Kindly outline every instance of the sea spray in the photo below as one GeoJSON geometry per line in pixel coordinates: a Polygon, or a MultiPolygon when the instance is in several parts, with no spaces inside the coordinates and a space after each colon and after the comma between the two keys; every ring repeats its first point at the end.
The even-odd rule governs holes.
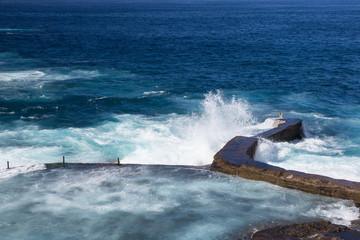
{"type": "MultiPolygon", "coordinates": [[[[251,107],[244,99],[232,97],[228,98],[224,97],[221,91],[207,93],[199,104],[200,112],[185,115],[173,114],[154,116],[135,115],[125,114],[112,116],[115,120],[94,127],[84,128],[74,128],[40,129],[36,126],[30,125],[25,122],[19,122],[19,127],[1,132],[0,137],[4,143],[0,151],[0,157],[10,162],[12,166],[19,166],[61,161],[61,156],[66,155],[68,162],[113,162],[119,157],[122,163],[181,165],[204,165],[212,163],[213,156],[227,141],[236,136],[250,136],[273,127],[273,119],[267,119],[263,122],[258,122],[252,114],[251,107]]],[[[284,168],[325,175],[336,178],[360,181],[358,168],[351,167],[360,162],[358,157],[345,155],[343,146],[344,140],[338,137],[310,137],[300,141],[289,143],[276,143],[266,140],[260,140],[255,156],[256,160],[270,163],[284,168]]],[[[350,141],[347,145],[351,145],[350,141]]]]}
{"type": "MultiPolygon", "coordinates": [[[[229,100],[224,99],[219,91],[216,93],[210,93],[205,95],[205,99],[202,103],[202,111],[200,114],[180,115],[173,114],[150,119],[139,116],[134,125],[130,126],[131,132],[129,136],[124,137],[124,139],[131,139],[130,142],[134,143],[135,150],[123,158],[122,162],[127,163],[163,164],[180,165],[202,165],[211,163],[213,155],[229,139],[242,132],[247,133],[252,119],[251,113],[247,103],[240,99],[233,98],[229,100]]],[[[118,125],[117,130],[120,134],[123,128],[118,125]]]]}
{"type": "Polygon", "coordinates": [[[36,126],[29,125],[24,122],[17,128],[1,132],[0,138],[7,142],[0,151],[0,158],[10,160],[13,166],[61,161],[61,156],[66,155],[69,162],[110,162],[119,157],[123,163],[182,165],[201,165],[210,164],[215,153],[230,139],[238,135],[250,135],[268,127],[263,124],[256,125],[248,103],[242,99],[227,99],[219,92],[206,94],[201,104],[201,112],[187,115],[172,114],[152,117],[140,115],[114,115],[115,120],[95,127],[85,128],[72,128],[40,129],[36,126]]]}

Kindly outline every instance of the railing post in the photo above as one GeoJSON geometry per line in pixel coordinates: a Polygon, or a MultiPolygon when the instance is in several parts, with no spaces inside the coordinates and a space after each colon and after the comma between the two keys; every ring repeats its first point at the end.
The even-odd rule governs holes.
{"type": "Polygon", "coordinates": [[[65,156],[63,156],[63,167],[65,167],[65,156]]]}

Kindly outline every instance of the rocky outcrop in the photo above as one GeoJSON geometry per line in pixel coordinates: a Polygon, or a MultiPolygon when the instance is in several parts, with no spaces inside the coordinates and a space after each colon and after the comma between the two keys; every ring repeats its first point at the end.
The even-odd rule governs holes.
{"type": "Polygon", "coordinates": [[[288,170],[261,162],[255,161],[253,158],[255,153],[259,138],[265,138],[274,141],[290,141],[300,139],[304,136],[303,133],[302,120],[296,119],[279,119],[279,126],[275,128],[252,137],[246,137],[238,136],[229,141],[215,156],[210,169],[216,171],[239,176],[247,179],[264,181],[284,187],[301,190],[306,192],[328,196],[337,198],[353,200],[358,207],[360,204],[360,183],[345,180],[341,180],[319,175],[309,174],[303,172],[288,170]]]}
{"type": "Polygon", "coordinates": [[[282,226],[278,226],[259,231],[255,233],[250,236],[245,237],[245,239],[256,240],[295,240],[299,239],[306,240],[351,240],[360,239],[360,233],[356,231],[351,230],[345,226],[333,224],[327,221],[317,221],[319,222],[302,223],[282,226]]]}

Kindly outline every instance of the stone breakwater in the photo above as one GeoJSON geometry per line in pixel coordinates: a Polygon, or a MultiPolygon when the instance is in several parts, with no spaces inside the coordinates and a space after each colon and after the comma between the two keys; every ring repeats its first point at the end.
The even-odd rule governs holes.
{"type": "Polygon", "coordinates": [[[255,161],[253,157],[255,153],[259,138],[265,138],[274,141],[288,141],[299,140],[304,137],[302,120],[296,119],[276,119],[277,127],[259,134],[253,137],[248,137],[238,136],[230,140],[220,151],[215,154],[213,162],[210,168],[211,170],[239,176],[247,179],[264,181],[284,187],[295,189],[315,194],[323,195],[336,198],[353,200],[356,206],[360,207],[360,183],[346,180],[334,179],[329,177],[285,169],[261,162],[255,161]]]}

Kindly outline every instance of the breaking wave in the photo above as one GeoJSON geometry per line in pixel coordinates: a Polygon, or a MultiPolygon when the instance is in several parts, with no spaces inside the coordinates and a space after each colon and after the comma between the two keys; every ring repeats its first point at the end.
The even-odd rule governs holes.
{"type": "Polygon", "coordinates": [[[161,164],[180,165],[201,165],[210,164],[214,155],[228,140],[237,135],[252,135],[262,130],[266,125],[257,125],[251,113],[249,104],[245,100],[233,98],[227,100],[219,92],[206,94],[201,104],[202,111],[198,114],[183,115],[173,114],[151,117],[140,115],[131,115],[127,114],[114,116],[116,120],[96,127],[87,128],[39,129],[35,126],[24,125],[14,130],[7,130],[0,133],[0,139],[9,143],[0,149],[0,158],[10,160],[13,165],[33,164],[51,162],[58,162],[64,154],[70,162],[110,162],[119,157],[123,163],[161,164]]]}

